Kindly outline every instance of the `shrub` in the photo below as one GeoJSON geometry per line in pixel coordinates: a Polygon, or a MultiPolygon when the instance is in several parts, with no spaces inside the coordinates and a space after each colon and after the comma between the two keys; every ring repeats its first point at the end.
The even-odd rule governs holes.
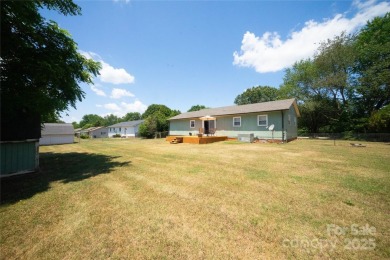
{"type": "Polygon", "coordinates": [[[120,134],[116,134],[111,137],[115,138],[120,138],[122,136],[120,134]]]}

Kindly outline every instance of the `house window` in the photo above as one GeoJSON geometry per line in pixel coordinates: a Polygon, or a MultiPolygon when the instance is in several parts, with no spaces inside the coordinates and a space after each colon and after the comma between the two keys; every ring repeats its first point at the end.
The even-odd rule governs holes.
{"type": "Polygon", "coordinates": [[[257,118],[258,126],[267,126],[268,124],[268,115],[258,115],[257,118]]]}
{"type": "Polygon", "coordinates": [[[294,125],[297,126],[297,119],[298,118],[294,117],[294,125]]]}
{"type": "Polygon", "coordinates": [[[241,117],[233,117],[233,127],[241,127],[241,117]]]}
{"type": "Polygon", "coordinates": [[[119,128],[119,132],[121,132],[121,128],[119,128]]]}
{"type": "Polygon", "coordinates": [[[288,125],[291,125],[291,115],[288,115],[288,125]]]}
{"type": "Polygon", "coordinates": [[[190,120],[190,128],[195,128],[195,120],[190,120]]]}

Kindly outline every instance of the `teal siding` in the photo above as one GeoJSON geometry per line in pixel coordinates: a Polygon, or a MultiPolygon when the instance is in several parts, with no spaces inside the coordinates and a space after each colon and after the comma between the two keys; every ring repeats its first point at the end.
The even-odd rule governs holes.
{"type": "Polygon", "coordinates": [[[289,110],[284,112],[284,119],[285,125],[284,123],[286,133],[286,137],[287,139],[296,138],[297,136],[297,116],[295,110],[293,106],[291,106],[289,110]],[[289,121],[289,117],[290,115],[290,119],[289,121]],[[296,125],[295,123],[296,121],[296,125]]]}
{"type": "MultiPolygon", "coordinates": [[[[236,138],[240,134],[248,134],[253,133],[258,139],[282,139],[283,135],[282,115],[282,111],[273,111],[269,112],[263,112],[239,115],[234,115],[217,117],[216,122],[216,128],[217,130],[215,135],[220,136],[226,136],[236,138]],[[257,119],[258,115],[267,115],[268,119],[267,126],[258,126],[257,119]],[[233,117],[241,117],[241,127],[233,127],[233,117]],[[273,124],[274,126],[274,131],[269,131],[268,127],[273,124]]],[[[197,134],[200,127],[202,127],[202,121],[198,119],[191,119],[195,121],[195,128],[190,128],[190,119],[182,119],[178,120],[170,120],[170,135],[187,135],[191,132],[193,134],[197,134]]],[[[296,118],[296,114],[293,106],[288,110],[283,111],[284,127],[284,138],[290,139],[297,136],[297,127],[294,123],[294,118],[296,118]],[[291,119],[289,124],[288,118],[289,114],[291,119]]]]}
{"type": "Polygon", "coordinates": [[[38,151],[39,147],[39,143],[37,139],[33,141],[17,142],[2,142],[0,146],[1,152],[1,159],[0,176],[3,176],[20,173],[31,172],[38,170],[39,162],[38,158],[39,154],[38,151]]]}
{"type": "Polygon", "coordinates": [[[272,139],[272,131],[267,130],[269,125],[274,124],[275,126],[273,133],[273,137],[276,139],[281,139],[282,135],[281,128],[282,130],[281,121],[281,111],[273,111],[275,112],[261,113],[257,113],[241,115],[230,116],[220,117],[217,118],[217,135],[224,135],[230,137],[236,137],[240,134],[248,134],[253,133],[257,137],[261,139],[272,139]],[[268,126],[258,126],[257,119],[259,115],[267,115],[268,119],[268,126]],[[241,117],[241,127],[233,127],[233,117],[241,117]]]}
{"type": "Polygon", "coordinates": [[[174,120],[170,121],[170,130],[169,134],[172,135],[189,135],[189,133],[192,133],[193,135],[198,134],[199,130],[202,126],[202,121],[198,119],[183,119],[181,120],[174,120]],[[190,128],[190,120],[195,120],[195,128],[190,128]]]}

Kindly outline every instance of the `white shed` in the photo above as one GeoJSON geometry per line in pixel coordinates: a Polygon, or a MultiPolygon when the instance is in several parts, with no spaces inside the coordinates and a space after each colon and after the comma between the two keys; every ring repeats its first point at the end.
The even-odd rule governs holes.
{"type": "Polygon", "coordinates": [[[75,142],[74,141],[74,129],[72,124],[58,123],[45,123],[44,126],[41,131],[41,137],[39,141],[40,146],[41,145],[67,144],[75,142]]]}

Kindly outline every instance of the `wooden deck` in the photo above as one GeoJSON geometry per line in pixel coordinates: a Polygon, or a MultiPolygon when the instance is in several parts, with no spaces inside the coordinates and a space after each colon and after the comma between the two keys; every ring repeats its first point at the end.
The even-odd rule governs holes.
{"type": "Polygon", "coordinates": [[[170,142],[176,138],[177,139],[183,139],[182,143],[199,144],[205,144],[222,141],[228,140],[228,137],[226,136],[205,136],[201,137],[195,136],[167,136],[166,139],[166,141],[170,142]]]}

